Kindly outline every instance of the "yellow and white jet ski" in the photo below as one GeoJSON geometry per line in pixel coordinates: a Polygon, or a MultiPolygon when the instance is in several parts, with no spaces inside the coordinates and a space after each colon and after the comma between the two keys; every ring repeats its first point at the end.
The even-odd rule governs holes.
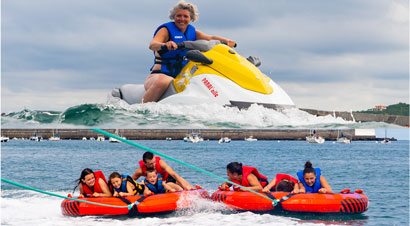
{"type": "MultiPolygon", "coordinates": [[[[247,108],[252,104],[256,104],[275,109],[291,108],[295,107],[294,103],[284,90],[271,79],[265,75],[257,68],[260,64],[259,58],[253,57],[249,57],[246,59],[238,54],[235,50],[216,40],[207,41],[203,40],[196,41],[187,41],[178,43],[178,48],[183,48],[189,50],[186,55],[189,62],[181,71],[170,84],[168,88],[158,102],[170,104],[183,104],[192,105],[204,103],[216,103],[223,106],[236,106],[239,108],[247,108]]],[[[115,89],[111,93],[112,97],[121,99],[130,104],[139,104],[145,92],[143,84],[127,84],[115,89]]]]}

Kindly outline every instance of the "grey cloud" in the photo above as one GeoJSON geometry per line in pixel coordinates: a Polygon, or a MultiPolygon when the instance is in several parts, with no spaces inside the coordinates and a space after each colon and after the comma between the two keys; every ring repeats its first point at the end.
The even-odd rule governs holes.
{"type": "MultiPolygon", "coordinates": [[[[261,70],[278,82],[304,83],[313,81],[319,83],[348,81],[352,82],[361,81],[371,82],[384,79],[402,81],[408,80],[408,2],[403,0],[389,1],[380,0],[312,1],[306,2],[281,0],[277,1],[191,1],[199,7],[200,19],[193,24],[200,30],[209,34],[224,36],[236,40],[238,44],[237,51],[245,57],[252,55],[260,57],[262,61],[261,70]],[[402,16],[403,10],[407,9],[407,19],[402,16]]],[[[51,87],[76,90],[101,89],[107,90],[125,83],[143,83],[153,62],[152,52],[147,48],[153,32],[158,25],[168,21],[168,10],[178,1],[103,1],[65,1],[43,0],[38,1],[17,0],[2,2],[2,85],[7,87],[10,93],[37,86],[41,89],[51,87]],[[53,81],[53,77],[49,73],[45,73],[43,82],[39,82],[39,72],[54,72],[59,81],[53,81]]]]}

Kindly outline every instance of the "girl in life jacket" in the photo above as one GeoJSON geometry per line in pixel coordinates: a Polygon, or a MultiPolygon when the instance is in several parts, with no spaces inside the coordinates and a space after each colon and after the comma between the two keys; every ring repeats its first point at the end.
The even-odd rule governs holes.
{"type": "Polygon", "coordinates": [[[140,195],[144,193],[145,186],[137,183],[128,175],[122,175],[117,172],[114,172],[110,174],[108,184],[115,197],[121,196],[121,197],[125,196],[140,195]]]}
{"type": "MultiPolygon", "coordinates": [[[[267,177],[259,173],[256,168],[247,166],[243,166],[242,163],[232,162],[227,165],[227,170],[228,180],[241,185],[247,188],[257,192],[261,191],[268,182],[267,177]]],[[[221,187],[222,190],[226,190],[232,184],[225,182],[221,187]]],[[[234,185],[234,190],[239,191],[248,191],[248,190],[238,187],[234,185]]]]}
{"type": "Polygon", "coordinates": [[[167,182],[163,180],[162,175],[158,173],[155,169],[149,168],[146,171],[146,177],[144,181],[146,188],[148,188],[147,191],[144,191],[144,194],[151,194],[151,192],[155,194],[159,194],[163,193],[170,192],[182,191],[183,189],[178,185],[172,182],[167,182]]]}
{"type": "MultiPolygon", "coordinates": [[[[80,178],[76,180],[78,182],[78,186],[80,193],[79,198],[85,197],[108,197],[112,196],[112,194],[109,189],[104,174],[100,171],[93,172],[91,169],[87,168],[81,172],[81,174],[80,178]]],[[[77,186],[73,189],[75,190],[77,186]]]]}
{"type": "Polygon", "coordinates": [[[326,180],[321,174],[321,172],[320,168],[314,168],[313,169],[311,161],[307,161],[305,164],[305,169],[302,171],[297,172],[297,175],[299,179],[299,182],[293,193],[333,193],[333,192],[330,186],[326,180]]]}
{"type": "Polygon", "coordinates": [[[287,192],[292,192],[294,189],[298,181],[297,179],[289,175],[285,174],[276,174],[276,176],[268,185],[264,187],[262,191],[265,192],[275,191],[280,192],[278,191],[287,192]]]}

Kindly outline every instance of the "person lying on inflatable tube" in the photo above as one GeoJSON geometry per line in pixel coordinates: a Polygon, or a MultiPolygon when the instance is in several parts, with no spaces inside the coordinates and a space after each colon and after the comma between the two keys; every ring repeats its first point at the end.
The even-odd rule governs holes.
{"type": "Polygon", "coordinates": [[[114,197],[122,196],[120,197],[138,195],[144,194],[144,190],[147,190],[144,185],[139,184],[134,181],[129,175],[122,175],[117,172],[114,172],[110,174],[108,183],[109,187],[112,192],[114,197]]]}
{"type": "Polygon", "coordinates": [[[299,179],[299,182],[293,192],[294,193],[333,193],[333,192],[330,186],[326,180],[321,174],[321,172],[320,168],[314,168],[313,169],[311,161],[307,161],[305,164],[305,169],[302,171],[297,172],[297,175],[299,179]]]}
{"type": "Polygon", "coordinates": [[[286,192],[290,192],[294,191],[295,185],[297,185],[298,181],[297,179],[291,176],[286,174],[282,174],[278,173],[274,179],[267,185],[264,187],[262,191],[265,192],[270,192],[279,191],[286,192]]]}
{"type": "Polygon", "coordinates": [[[145,191],[144,194],[151,194],[151,192],[155,194],[160,194],[168,192],[172,192],[181,191],[183,190],[180,186],[172,182],[167,182],[163,180],[162,175],[158,173],[155,169],[147,169],[146,172],[146,177],[144,181],[146,187],[148,191],[145,191]]]}
{"type": "Polygon", "coordinates": [[[82,170],[80,178],[76,180],[78,184],[74,189],[73,194],[78,185],[78,187],[80,192],[79,198],[86,197],[108,197],[112,196],[112,193],[111,193],[104,175],[101,171],[97,171],[93,172],[90,168],[84,168],[86,169],[82,170]]]}
{"type": "Polygon", "coordinates": [[[169,166],[162,160],[158,156],[154,156],[154,154],[150,152],[145,152],[143,155],[143,160],[139,161],[139,165],[140,167],[133,173],[131,177],[135,180],[136,180],[140,177],[146,175],[146,171],[148,168],[152,168],[156,170],[156,172],[162,175],[163,182],[164,181],[169,182],[173,182],[182,187],[183,189],[190,190],[194,189],[193,186],[180,176],[169,166]]]}
{"type": "MultiPolygon", "coordinates": [[[[227,165],[227,172],[228,180],[241,185],[250,189],[254,191],[258,192],[262,190],[264,186],[266,186],[268,182],[268,178],[258,172],[258,170],[254,167],[247,166],[243,166],[242,163],[236,162],[232,162],[227,165]]],[[[221,190],[225,190],[229,188],[232,184],[225,182],[221,185],[221,190]]],[[[233,188],[236,191],[248,191],[248,190],[238,187],[234,185],[233,188]]]]}

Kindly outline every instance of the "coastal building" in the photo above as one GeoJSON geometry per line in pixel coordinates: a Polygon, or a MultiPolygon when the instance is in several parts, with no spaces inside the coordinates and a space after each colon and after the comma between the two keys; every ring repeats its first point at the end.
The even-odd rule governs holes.
{"type": "Polygon", "coordinates": [[[384,105],[376,105],[373,109],[373,111],[383,111],[387,109],[388,108],[384,105]]]}

